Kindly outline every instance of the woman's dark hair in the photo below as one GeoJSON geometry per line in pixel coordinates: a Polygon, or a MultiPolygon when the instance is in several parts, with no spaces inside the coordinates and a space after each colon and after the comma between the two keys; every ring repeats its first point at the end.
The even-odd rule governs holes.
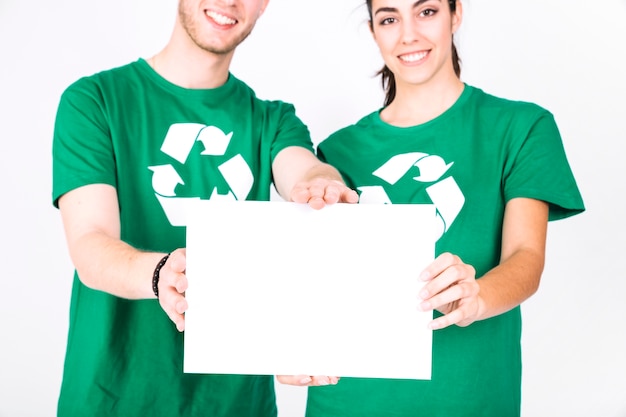
{"type": "MultiPolygon", "coordinates": [[[[382,69],[377,72],[377,75],[381,75],[382,85],[386,95],[384,102],[385,107],[389,105],[395,99],[396,93],[396,87],[395,76],[385,64],[382,69]]],[[[461,61],[453,39],[452,46],[452,57],[453,67],[456,75],[460,78],[461,70],[461,61]]],[[[370,27],[373,28],[372,19],[372,0],[366,0],[366,3],[370,19],[370,27]]],[[[451,14],[456,11],[456,0],[448,0],[451,14]]]]}

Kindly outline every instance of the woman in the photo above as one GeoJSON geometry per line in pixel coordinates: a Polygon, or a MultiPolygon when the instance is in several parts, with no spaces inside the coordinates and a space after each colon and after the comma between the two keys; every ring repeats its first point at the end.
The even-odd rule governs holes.
{"type": "Polygon", "coordinates": [[[537,105],[500,99],[462,82],[453,35],[462,22],[462,2],[451,0],[367,0],[371,31],[386,64],[381,73],[387,95],[384,107],[330,136],[319,145],[319,157],[340,169],[348,185],[360,191],[360,203],[395,203],[436,204],[443,230],[436,246],[438,257],[419,277],[428,283],[419,295],[418,307],[424,311],[434,310],[432,380],[407,380],[344,378],[302,378],[300,385],[332,385],[308,388],[307,417],[355,416],[504,417],[520,415],[521,381],[521,317],[519,305],[537,290],[544,265],[547,222],[583,212],[584,206],[564,152],[560,135],[551,114],[537,105]]]}

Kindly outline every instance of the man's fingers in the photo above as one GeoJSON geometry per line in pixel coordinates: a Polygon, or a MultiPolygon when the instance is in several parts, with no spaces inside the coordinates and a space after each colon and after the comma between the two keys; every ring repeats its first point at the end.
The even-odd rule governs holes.
{"type": "Polygon", "coordinates": [[[185,273],[186,267],[186,248],[182,248],[176,250],[170,254],[168,261],[170,269],[175,272],[181,273],[185,273]]]}
{"type": "Polygon", "coordinates": [[[178,249],[172,252],[162,270],[161,278],[159,282],[159,302],[161,307],[169,318],[175,325],[178,331],[181,332],[185,330],[185,319],[184,314],[188,308],[188,304],[184,294],[187,289],[188,283],[185,272],[186,268],[186,253],[185,249],[178,249]]]}
{"type": "Polygon", "coordinates": [[[184,331],[185,325],[185,321],[184,314],[179,313],[174,309],[170,309],[162,305],[163,310],[164,310],[168,317],[175,325],[178,331],[180,332],[184,331]]]}
{"type": "Polygon", "coordinates": [[[347,187],[346,186],[344,191],[341,195],[340,202],[346,203],[355,204],[359,202],[359,197],[358,193],[354,190],[347,187]]]}
{"type": "Polygon", "coordinates": [[[334,204],[339,202],[350,203],[358,203],[358,194],[341,182],[334,180],[317,179],[313,181],[297,184],[291,192],[291,201],[299,203],[306,203],[313,208],[317,210],[322,208],[326,205],[334,204]]]}

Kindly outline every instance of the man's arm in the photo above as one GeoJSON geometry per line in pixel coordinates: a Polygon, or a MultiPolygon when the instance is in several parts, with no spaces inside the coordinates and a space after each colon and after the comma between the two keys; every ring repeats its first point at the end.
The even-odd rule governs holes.
{"type": "MultiPolygon", "coordinates": [[[[141,251],[121,241],[119,209],[116,191],[111,185],[95,184],[74,189],[58,199],[70,256],[81,280],[87,287],[127,299],[142,299],[155,298],[152,288],[152,276],[156,266],[165,254],[141,251]]],[[[187,306],[183,294],[187,284],[185,274],[184,251],[179,250],[173,253],[161,270],[159,285],[159,296],[162,307],[181,331],[183,313],[187,306]]]]}
{"type": "Polygon", "coordinates": [[[284,149],[277,155],[272,166],[275,186],[280,195],[287,200],[302,203],[307,203],[316,210],[322,208],[327,204],[333,204],[338,202],[351,203],[359,202],[357,193],[346,186],[339,172],[332,166],[322,162],[310,151],[304,148],[296,146],[292,146],[284,149]]]}

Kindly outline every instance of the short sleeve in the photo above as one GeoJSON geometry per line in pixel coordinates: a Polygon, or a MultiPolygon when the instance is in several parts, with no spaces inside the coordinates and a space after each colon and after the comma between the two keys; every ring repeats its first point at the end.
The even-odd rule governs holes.
{"type": "Polygon", "coordinates": [[[281,102],[273,102],[269,109],[269,111],[277,115],[276,136],[271,149],[271,154],[272,162],[281,150],[291,146],[297,146],[302,147],[314,152],[310,133],[307,127],[297,115],[294,107],[292,104],[281,102]]]}
{"type": "Polygon", "coordinates": [[[504,179],[504,193],[506,201],[519,197],[530,198],[546,201],[550,206],[549,219],[554,220],[562,219],[583,212],[585,208],[582,198],[566,155],[561,136],[553,116],[548,111],[542,110],[533,120],[527,129],[521,131],[526,133],[514,142],[510,157],[505,166],[504,179]]]}
{"type": "Polygon", "coordinates": [[[115,159],[102,98],[98,88],[91,80],[86,78],[78,81],[71,86],[63,93],[58,108],[55,123],[52,150],[53,187],[52,191],[53,205],[58,207],[58,199],[64,194],[72,190],[85,185],[100,183],[116,186],[115,169],[115,159]]]}

